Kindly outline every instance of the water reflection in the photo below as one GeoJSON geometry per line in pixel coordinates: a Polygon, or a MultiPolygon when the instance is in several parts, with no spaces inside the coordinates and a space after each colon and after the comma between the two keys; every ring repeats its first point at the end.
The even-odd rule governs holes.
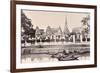
{"type": "MultiPolygon", "coordinates": [[[[39,57],[41,56],[38,57],[38,54],[37,57],[34,57],[34,55],[29,57],[23,58],[22,59],[22,63],[35,63],[40,62],[38,63],[43,62],[56,62],[60,61],[56,58],[53,58],[49,56],[48,57],[44,56],[39,57]]],[[[82,56],[78,57],[78,60],[89,60],[90,58],[90,56],[82,56]]]]}

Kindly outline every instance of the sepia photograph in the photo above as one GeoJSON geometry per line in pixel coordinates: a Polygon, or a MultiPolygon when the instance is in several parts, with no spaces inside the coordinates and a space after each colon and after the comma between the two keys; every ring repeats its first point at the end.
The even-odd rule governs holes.
{"type": "Polygon", "coordinates": [[[90,56],[90,14],[86,12],[69,12],[51,11],[42,11],[26,10],[22,9],[21,12],[21,61],[22,63],[46,62],[53,61],[51,62],[58,61],[66,61],[83,60],[89,60],[90,56]]]}
{"type": "Polygon", "coordinates": [[[96,30],[97,30],[96,22],[97,15],[96,13],[97,9],[96,8],[98,7],[91,5],[83,5],[73,4],[53,3],[39,2],[21,1],[15,1],[10,4],[12,5],[11,12],[11,72],[20,72],[35,71],[54,70],[66,69],[83,68],[96,67],[97,65],[97,40],[97,34],[96,30]]]}

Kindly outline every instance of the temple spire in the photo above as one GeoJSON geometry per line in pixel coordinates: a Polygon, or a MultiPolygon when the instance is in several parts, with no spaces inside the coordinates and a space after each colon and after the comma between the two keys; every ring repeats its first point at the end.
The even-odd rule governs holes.
{"type": "Polygon", "coordinates": [[[64,30],[64,34],[68,34],[70,32],[68,28],[67,22],[67,18],[65,18],[65,23],[64,30]]]}

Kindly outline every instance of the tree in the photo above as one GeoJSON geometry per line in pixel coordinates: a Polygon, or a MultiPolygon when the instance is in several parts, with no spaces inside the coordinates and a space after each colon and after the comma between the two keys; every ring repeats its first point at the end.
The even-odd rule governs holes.
{"type": "Polygon", "coordinates": [[[52,31],[51,27],[49,25],[46,30],[46,34],[47,36],[51,36],[53,34],[52,31]]]}
{"type": "Polygon", "coordinates": [[[89,36],[90,32],[90,25],[89,24],[90,16],[88,14],[88,16],[83,18],[81,22],[83,23],[82,29],[82,33],[83,39],[82,38],[83,41],[90,40],[89,36]]]}
{"type": "Polygon", "coordinates": [[[35,37],[35,29],[34,31],[33,26],[31,22],[31,19],[27,18],[27,16],[23,13],[25,12],[21,11],[21,37],[24,39],[21,41],[24,41],[24,47],[26,45],[25,42],[27,42],[28,39],[34,37],[35,37]]]}
{"type": "Polygon", "coordinates": [[[85,17],[84,17],[81,22],[83,23],[83,32],[85,33],[89,33],[90,29],[89,20],[90,20],[89,16],[85,17]]]}

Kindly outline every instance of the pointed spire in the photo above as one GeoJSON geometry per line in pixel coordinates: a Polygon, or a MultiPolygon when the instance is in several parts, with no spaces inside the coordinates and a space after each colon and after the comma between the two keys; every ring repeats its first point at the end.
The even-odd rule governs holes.
{"type": "Polygon", "coordinates": [[[58,33],[61,34],[62,34],[62,30],[60,26],[58,28],[58,33]]]}
{"type": "Polygon", "coordinates": [[[67,18],[65,18],[65,23],[64,30],[64,34],[68,34],[70,32],[68,28],[67,22],[67,18]]]}

